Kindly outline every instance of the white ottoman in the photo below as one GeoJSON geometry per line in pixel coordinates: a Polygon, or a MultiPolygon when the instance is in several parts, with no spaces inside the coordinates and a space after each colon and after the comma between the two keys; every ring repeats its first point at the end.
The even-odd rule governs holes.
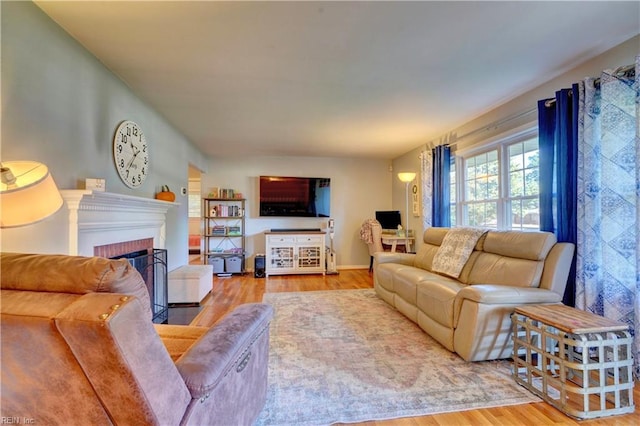
{"type": "Polygon", "coordinates": [[[168,303],[173,304],[199,304],[202,300],[212,289],[213,266],[209,265],[184,265],[168,273],[168,303]]]}

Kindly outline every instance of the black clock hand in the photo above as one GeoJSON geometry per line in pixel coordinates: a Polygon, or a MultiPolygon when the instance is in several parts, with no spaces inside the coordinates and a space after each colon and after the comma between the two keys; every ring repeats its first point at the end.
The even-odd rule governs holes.
{"type": "MultiPolygon", "coordinates": [[[[132,149],[132,152],[134,155],[135,158],[135,147],[133,143],[131,136],[129,139],[130,145],[132,149]]],[[[129,163],[129,167],[130,165],[132,163],[129,163]]],[[[128,167],[127,168],[128,170],[128,167]]]]}
{"type": "Polygon", "coordinates": [[[135,152],[133,156],[127,165],[126,170],[129,170],[140,151],[139,149],[137,152],[135,152]]]}

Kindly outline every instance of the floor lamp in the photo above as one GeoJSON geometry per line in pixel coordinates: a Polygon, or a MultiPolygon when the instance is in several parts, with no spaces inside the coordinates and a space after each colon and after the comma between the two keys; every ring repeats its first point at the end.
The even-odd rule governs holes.
{"type": "Polygon", "coordinates": [[[406,184],[405,192],[406,204],[406,213],[405,234],[408,238],[409,234],[409,200],[409,184],[416,178],[416,173],[412,172],[401,172],[397,174],[399,179],[406,184]]]}
{"type": "Polygon", "coordinates": [[[63,200],[53,179],[47,167],[43,164],[31,161],[10,161],[1,163],[0,172],[0,228],[8,228],[28,225],[42,220],[56,212],[63,205],[63,200]]]}

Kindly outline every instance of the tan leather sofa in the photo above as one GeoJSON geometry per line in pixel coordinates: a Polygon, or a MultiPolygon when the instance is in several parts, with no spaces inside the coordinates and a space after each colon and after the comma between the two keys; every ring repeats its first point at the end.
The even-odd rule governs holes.
{"type": "Polygon", "coordinates": [[[433,227],[424,231],[423,242],[416,254],[396,253],[376,253],[374,264],[374,285],[377,295],[416,323],[428,334],[448,349],[457,353],[467,361],[475,361],[506,358],[511,356],[512,346],[510,317],[515,307],[527,304],[540,304],[561,303],[574,251],[573,243],[558,243],[553,234],[544,232],[490,231],[479,239],[457,279],[452,278],[432,271],[433,259],[450,229],[433,227]]]}
{"type": "Polygon", "coordinates": [[[140,275],[127,261],[52,255],[5,254],[0,255],[1,281],[1,417],[44,425],[250,425],[255,421],[266,400],[269,326],[273,311],[268,304],[247,304],[239,307],[211,328],[152,324],[149,295],[140,275]]]}

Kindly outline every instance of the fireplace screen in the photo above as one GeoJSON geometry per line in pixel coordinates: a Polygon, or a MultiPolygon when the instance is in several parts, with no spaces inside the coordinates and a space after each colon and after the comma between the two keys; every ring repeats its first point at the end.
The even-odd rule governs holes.
{"type": "Polygon", "coordinates": [[[168,283],[167,260],[167,249],[150,249],[148,250],[142,250],[114,257],[115,258],[126,258],[130,263],[141,275],[147,287],[151,302],[151,306],[154,323],[167,323],[168,319],[168,283]]]}

